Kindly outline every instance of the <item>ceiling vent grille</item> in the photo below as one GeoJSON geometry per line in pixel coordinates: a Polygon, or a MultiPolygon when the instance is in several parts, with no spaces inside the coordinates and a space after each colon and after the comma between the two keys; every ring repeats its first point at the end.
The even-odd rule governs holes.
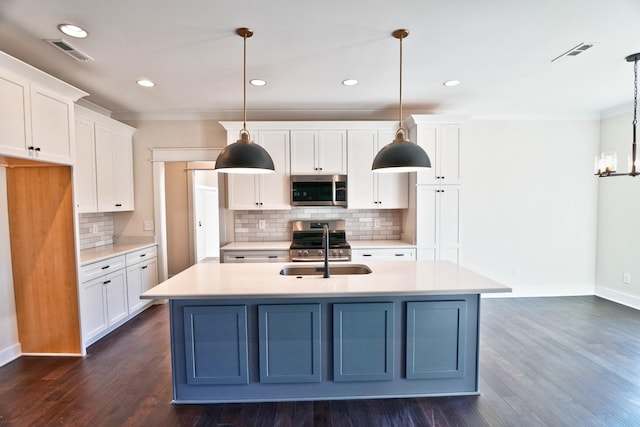
{"type": "Polygon", "coordinates": [[[551,62],[555,62],[568,57],[574,57],[580,54],[593,47],[594,43],[584,43],[584,42],[579,44],[558,56],[551,60],[551,62]]]}
{"type": "Polygon", "coordinates": [[[84,62],[89,60],[93,61],[93,58],[79,50],[70,44],[66,41],[62,39],[45,39],[44,41],[67,55],[76,60],[84,62]]]}

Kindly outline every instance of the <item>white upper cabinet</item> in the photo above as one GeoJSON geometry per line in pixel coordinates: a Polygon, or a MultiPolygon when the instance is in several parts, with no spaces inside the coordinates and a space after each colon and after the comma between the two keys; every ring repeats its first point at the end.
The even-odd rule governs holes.
{"type": "Polygon", "coordinates": [[[413,124],[410,130],[411,140],[418,143],[427,153],[431,162],[431,168],[417,173],[417,184],[461,184],[461,178],[460,168],[461,132],[462,126],[458,123],[437,124],[433,123],[422,123],[418,122],[413,124]]]}
{"type": "Polygon", "coordinates": [[[98,204],[99,212],[120,211],[129,211],[134,209],[133,178],[132,143],[131,135],[123,134],[112,128],[97,124],[95,130],[96,152],[96,169],[98,204]]]}
{"type": "Polygon", "coordinates": [[[135,129],[131,127],[76,105],[76,118],[75,122],[76,138],[76,166],[74,170],[76,207],[79,213],[129,211],[134,209],[134,196],[132,142],[132,136],[135,129]]]}
{"type": "Polygon", "coordinates": [[[0,72],[0,149],[4,154],[11,155],[25,156],[27,153],[27,144],[31,142],[30,109],[29,82],[25,79],[0,72]]]}
{"type": "Polygon", "coordinates": [[[76,148],[76,161],[74,169],[75,185],[75,193],[74,197],[78,213],[88,213],[97,212],[97,201],[95,147],[95,143],[94,122],[76,117],[75,122],[76,148]]]}
{"type": "MultiPolygon", "coordinates": [[[[261,130],[251,132],[254,142],[262,146],[269,154],[274,162],[275,172],[268,174],[228,174],[228,190],[229,208],[235,210],[274,210],[291,209],[290,200],[290,173],[289,150],[289,130],[261,130]]],[[[237,132],[229,131],[227,135],[228,144],[234,143],[238,137],[237,132]]]]}
{"type": "Polygon", "coordinates": [[[48,90],[31,85],[31,114],[32,142],[28,150],[33,158],[43,160],[60,163],[72,163],[74,152],[73,111],[74,106],[71,100],[63,98],[48,90]]]}
{"type": "Polygon", "coordinates": [[[73,101],[87,94],[0,51],[0,154],[62,164],[73,164],[75,158],[74,135],[74,110],[73,101]]]}
{"type": "Polygon", "coordinates": [[[291,130],[291,174],[347,174],[347,138],[345,130],[291,130]]]}
{"type": "Polygon", "coordinates": [[[371,168],[375,156],[379,150],[395,138],[395,130],[373,130],[348,130],[348,137],[348,208],[353,209],[395,209],[408,207],[408,173],[374,173],[371,168]]]}

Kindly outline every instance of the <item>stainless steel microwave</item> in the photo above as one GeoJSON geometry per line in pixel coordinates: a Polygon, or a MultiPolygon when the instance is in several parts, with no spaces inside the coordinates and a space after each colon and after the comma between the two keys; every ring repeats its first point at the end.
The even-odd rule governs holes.
{"type": "Polygon", "coordinates": [[[347,175],[291,175],[291,206],[338,206],[347,207],[347,175]]]}

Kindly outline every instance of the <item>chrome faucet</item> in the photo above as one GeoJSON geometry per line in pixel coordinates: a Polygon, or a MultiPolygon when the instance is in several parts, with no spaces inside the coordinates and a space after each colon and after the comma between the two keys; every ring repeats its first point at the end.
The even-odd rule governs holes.
{"type": "Polygon", "coordinates": [[[322,239],[324,259],[324,271],[323,278],[330,278],[329,265],[329,250],[330,246],[329,241],[329,232],[328,225],[324,223],[323,228],[323,234],[322,239]]]}

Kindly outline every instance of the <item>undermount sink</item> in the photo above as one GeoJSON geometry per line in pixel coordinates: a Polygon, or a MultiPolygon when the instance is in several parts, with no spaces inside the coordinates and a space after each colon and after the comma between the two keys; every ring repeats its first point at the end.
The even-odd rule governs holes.
{"type": "MultiPolygon", "coordinates": [[[[311,265],[284,265],[280,271],[279,275],[290,276],[321,275],[324,273],[324,265],[317,266],[311,265]]],[[[352,275],[369,274],[373,271],[369,267],[363,264],[334,264],[329,266],[330,275],[352,275]]]]}

